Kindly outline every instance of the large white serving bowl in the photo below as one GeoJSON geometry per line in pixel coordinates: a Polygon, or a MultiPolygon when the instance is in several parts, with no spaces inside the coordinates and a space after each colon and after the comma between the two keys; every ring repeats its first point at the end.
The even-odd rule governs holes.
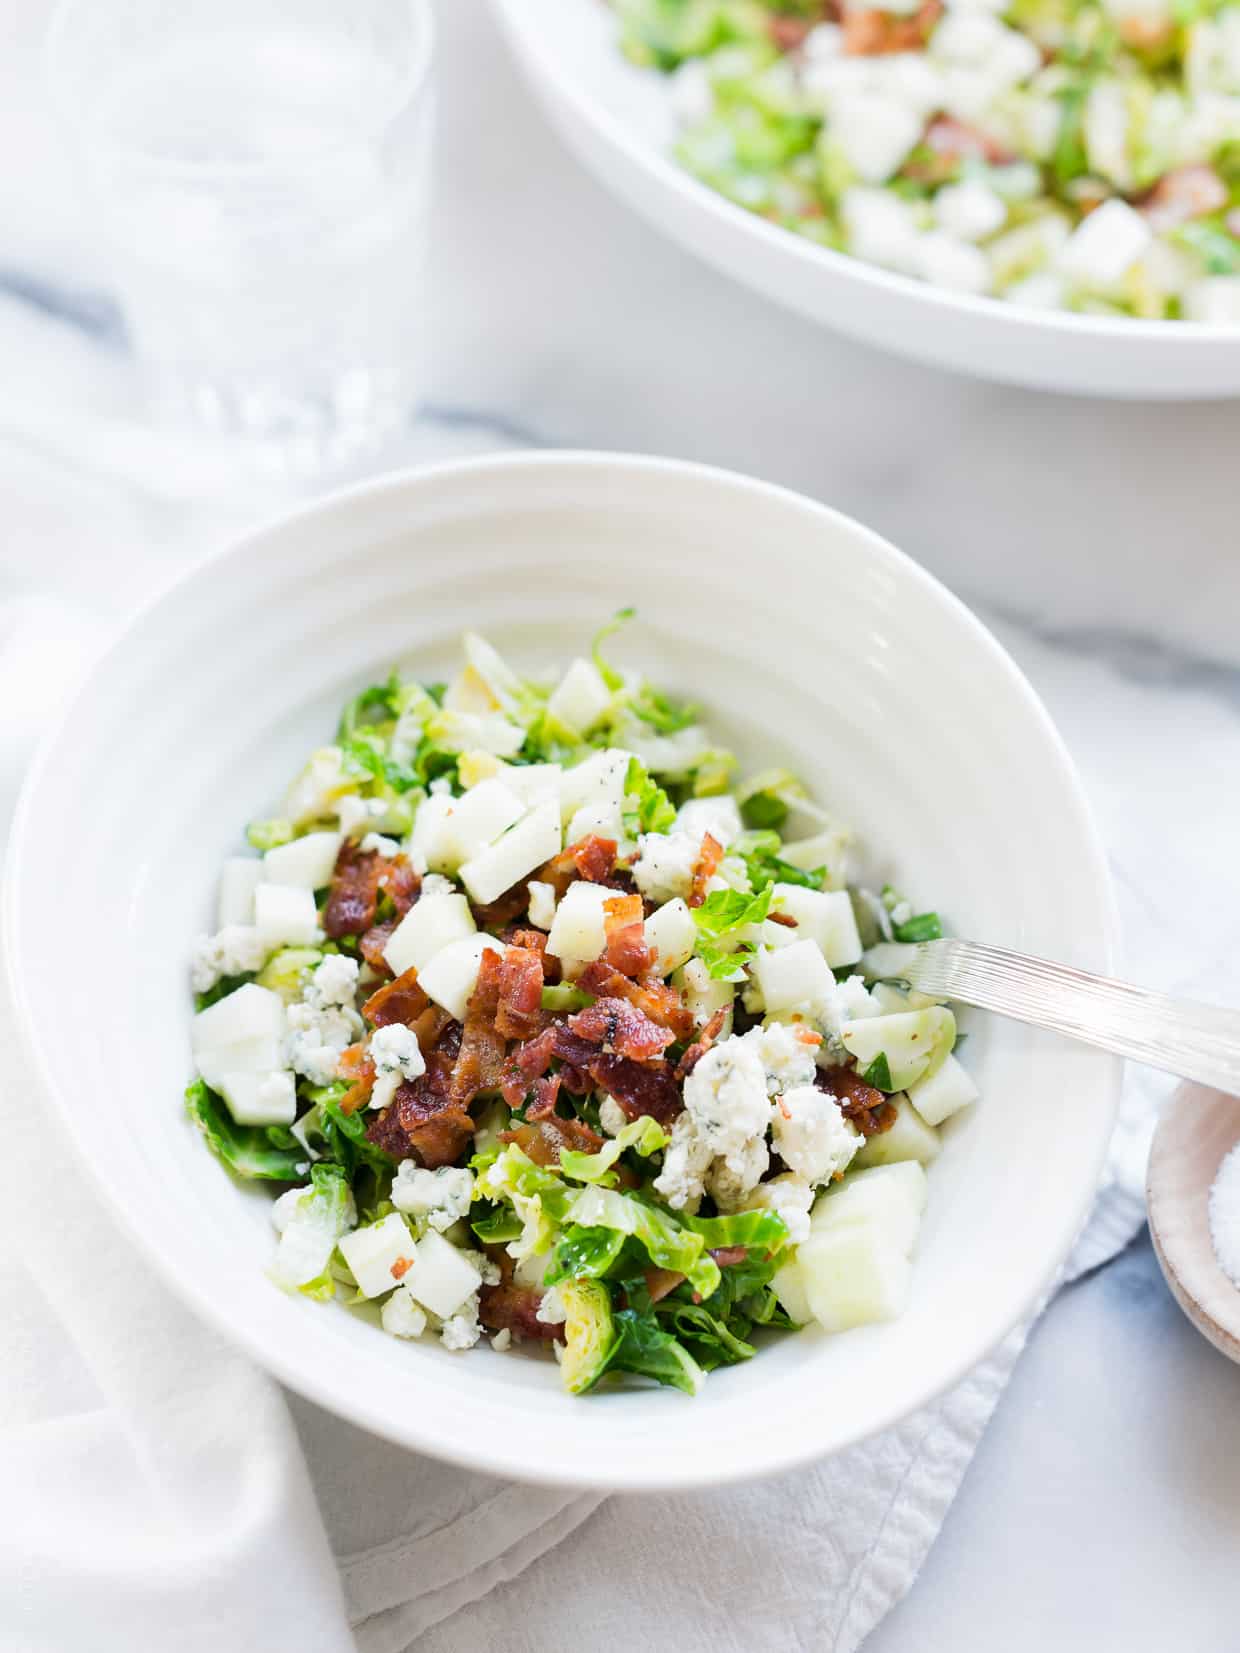
{"type": "Polygon", "coordinates": [[[244,822],[272,810],[310,750],[330,739],[341,700],[400,661],[439,678],[451,667],[463,627],[479,627],[521,667],[567,659],[617,607],[635,602],[640,617],[614,651],[700,703],[749,763],[793,762],[823,802],[858,829],[874,870],[945,913],[957,932],[1103,970],[1111,964],[1113,915],[1106,863],[1069,757],[1031,688],[983,626],[923,570],[868,530],[804,498],[739,476],[673,462],[592,453],[488,458],[393,476],[332,497],[252,535],[160,595],[102,660],[31,770],[15,821],[7,876],[5,940],[19,1017],[43,1078],[86,1162],[143,1251],[195,1308],[297,1391],[400,1444],[515,1477],[638,1489],[696,1485],[765,1472],[841,1448],[891,1424],[959,1379],[1040,1299],[1077,1232],[1093,1194],[1117,1102],[1117,1065],[1111,1058],[977,1016],[965,1054],[983,1099],[952,1125],[936,1166],[909,1310],[900,1321],[833,1338],[812,1331],[776,1339],[747,1365],[712,1375],[699,1398],[637,1387],[567,1398],[552,1362],[396,1341],[346,1308],[284,1296],[268,1279],[271,1187],[235,1185],[188,1122],[180,1099],[190,1073],[187,951],[210,921],[220,858],[240,847],[244,822]]]}
{"type": "Polygon", "coordinates": [[[614,19],[603,0],[492,0],[496,15],[538,99],[567,144],[606,185],[671,238],[758,292],[834,329],[894,352],[984,378],[1044,389],[1132,398],[1201,399],[1240,394],[1240,328],[1181,322],[1139,321],[1038,311],[997,300],[950,293],[816,245],[737,207],[681,169],[669,155],[672,127],[665,84],[658,75],[633,68],[617,50],[614,19]]]}

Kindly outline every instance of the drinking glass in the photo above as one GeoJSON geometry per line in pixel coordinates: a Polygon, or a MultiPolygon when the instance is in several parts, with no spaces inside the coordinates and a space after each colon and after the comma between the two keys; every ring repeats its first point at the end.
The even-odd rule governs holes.
{"type": "Polygon", "coordinates": [[[75,136],[78,159],[111,257],[132,340],[158,410],[170,421],[247,438],[262,468],[301,473],[349,462],[407,418],[419,398],[427,325],[421,289],[430,199],[432,20],[428,0],[61,0],[49,30],[48,59],[53,98],[75,136]]]}

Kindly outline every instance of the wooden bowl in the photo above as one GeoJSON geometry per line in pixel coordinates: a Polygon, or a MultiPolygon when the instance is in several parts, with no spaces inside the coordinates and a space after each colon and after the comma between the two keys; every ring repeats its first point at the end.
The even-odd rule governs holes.
{"type": "Polygon", "coordinates": [[[1210,1342],[1230,1359],[1240,1364],[1240,1290],[1223,1271],[1215,1255],[1209,1229],[1208,1206],[1210,1191],[1222,1160],[1240,1140],[1240,1098],[1187,1082],[1178,1089],[1156,1130],[1147,1173],[1147,1202],[1150,1228],[1156,1254],[1170,1290],[1187,1317],[1210,1342]]]}

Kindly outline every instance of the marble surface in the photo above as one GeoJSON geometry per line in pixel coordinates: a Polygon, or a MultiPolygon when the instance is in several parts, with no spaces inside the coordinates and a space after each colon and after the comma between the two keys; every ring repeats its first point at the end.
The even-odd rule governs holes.
{"type": "MultiPolygon", "coordinates": [[[[1230,918],[1240,902],[1240,641],[1234,486],[1240,403],[1165,407],[1066,400],[948,378],[812,330],[668,246],[599,190],[562,151],[517,80],[480,0],[440,3],[442,120],[426,411],[384,460],[529,444],[634,448],[724,463],[806,490],[881,529],[982,611],[1042,692],[1082,769],[1112,853],[1131,973],[1152,986],[1220,999],[1240,997],[1230,918]]],[[[1199,1339],[1174,1308],[1146,1240],[1062,1294],[1036,1331],[917,1586],[867,1644],[879,1653],[1005,1648],[1233,1649],[1240,1518],[1240,1373],[1199,1339]]],[[[0,145],[24,164],[0,168],[0,482],[7,523],[0,593],[53,591],[89,614],[117,619],[185,560],[282,501],[273,490],[219,489],[198,454],[145,432],[102,262],[32,71],[43,0],[0,0],[0,145]]],[[[1143,1131],[1126,1138],[1128,1173],[1139,1177],[1143,1131]]],[[[1165,1094],[1165,1081],[1132,1074],[1133,1095],[1165,1094]]]]}

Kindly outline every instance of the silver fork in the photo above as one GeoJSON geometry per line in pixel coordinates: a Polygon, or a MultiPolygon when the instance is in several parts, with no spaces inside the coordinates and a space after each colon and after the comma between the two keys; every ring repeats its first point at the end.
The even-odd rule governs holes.
{"type": "Polygon", "coordinates": [[[897,973],[922,993],[951,999],[1057,1032],[1180,1077],[1192,1079],[1230,1094],[1240,1094],[1240,1012],[1170,997],[1092,973],[996,947],[953,938],[910,945],[897,973]]]}

